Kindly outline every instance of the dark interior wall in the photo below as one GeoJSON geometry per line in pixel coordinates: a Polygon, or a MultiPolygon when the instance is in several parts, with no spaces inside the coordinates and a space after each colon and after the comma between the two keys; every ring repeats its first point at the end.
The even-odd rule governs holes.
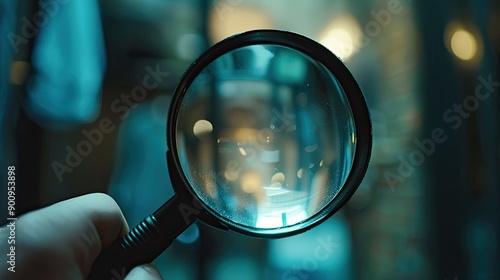
{"type": "Polygon", "coordinates": [[[499,158],[499,100],[498,95],[500,78],[498,74],[498,49],[492,48],[492,30],[499,28],[490,24],[492,18],[497,14],[498,4],[484,1],[456,1],[419,1],[415,3],[418,10],[423,47],[421,51],[422,59],[424,110],[424,123],[423,136],[430,137],[435,129],[443,129],[447,139],[441,143],[434,143],[436,149],[429,157],[425,167],[429,173],[427,188],[431,228],[429,247],[438,279],[466,278],[471,279],[493,279],[498,277],[500,271],[498,266],[499,254],[498,240],[500,215],[498,205],[500,198],[498,174],[499,158]],[[443,36],[450,21],[457,21],[476,26],[482,39],[482,60],[477,63],[457,61],[443,43],[443,36]]]}

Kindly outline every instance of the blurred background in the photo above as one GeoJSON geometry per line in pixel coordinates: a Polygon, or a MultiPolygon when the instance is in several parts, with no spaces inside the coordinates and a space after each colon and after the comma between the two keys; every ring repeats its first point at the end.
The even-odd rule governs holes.
{"type": "MultiPolygon", "coordinates": [[[[500,177],[500,98],[499,54],[500,50],[500,2],[483,0],[440,1],[378,0],[351,1],[343,0],[298,1],[230,0],[116,0],[112,1],[54,0],[22,1],[0,0],[0,78],[1,164],[16,166],[18,214],[65,199],[90,192],[106,192],[116,198],[131,227],[173,195],[165,160],[165,137],[166,117],[172,94],[184,71],[207,48],[230,35],[248,30],[266,28],[293,31],[317,40],[342,59],[358,81],[367,99],[373,122],[374,145],[371,163],[363,183],[347,205],[323,224],[304,234],[279,240],[262,240],[219,231],[200,223],[192,225],[155,263],[165,279],[500,279],[500,177]],[[317,250],[327,252],[319,257],[317,250]]],[[[2,205],[7,205],[6,194],[2,193],[2,205]]]]}

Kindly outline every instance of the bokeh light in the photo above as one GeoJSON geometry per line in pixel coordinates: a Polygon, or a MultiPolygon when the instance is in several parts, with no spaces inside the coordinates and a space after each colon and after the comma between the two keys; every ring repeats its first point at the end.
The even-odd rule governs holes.
{"type": "Polygon", "coordinates": [[[461,61],[468,62],[478,62],[482,55],[482,41],[481,36],[474,25],[465,25],[459,22],[452,21],[448,24],[445,30],[444,38],[444,42],[449,52],[461,61]]]}
{"type": "Polygon", "coordinates": [[[357,20],[352,15],[345,15],[331,21],[326,27],[319,37],[319,42],[343,60],[347,60],[358,52],[360,47],[361,29],[357,20]]]}
{"type": "Polygon", "coordinates": [[[24,84],[30,68],[30,64],[24,61],[14,61],[11,66],[11,79],[10,79],[13,84],[20,85],[24,84]]]}
{"type": "Polygon", "coordinates": [[[475,37],[469,32],[465,30],[456,30],[452,36],[451,41],[451,48],[453,52],[459,59],[466,60],[471,60],[476,55],[477,51],[477,43],[475,37]]]}
{"type": "Polygon", "coordinates": [[[270,29],[275,26],[272,17],[263,9],[257,6],[252,6],[243,4],[234,6],[230,6],[227,4],[223,8],[218,5],[214,5],[209,15],[208,24],[209,35],[212,42],[215,43],[235,34],[256,29],[270,29]]]}
{"type": "Polygon", "coordinates": [[[211,132],[212,132],[213,128],[212,124],[209,121],[205,120],[199,120],[194,124],[193,129],[194,136],[201,137],[211,132]]]}

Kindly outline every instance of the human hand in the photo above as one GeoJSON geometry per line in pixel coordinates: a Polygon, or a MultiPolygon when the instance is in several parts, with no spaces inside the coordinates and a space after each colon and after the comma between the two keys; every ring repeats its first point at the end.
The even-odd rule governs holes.
{"type": "MultiPolygon", "coordinates": [[[[64,201],[42,209],[28,213],[18,218],[16,222],[15,255],[15,272],[9,271],[7,261],[1,261],[0,268],[0,279],[86,279],[92,267],[94,261],[104,248],[108,247],[112,242],[121,237],[128,231],[128,226],[119,207],[112,198],[104,194],[90,194],[64,201]]],[[[135,267],[126,277],[119,272],[115,272],[115,277],[108,280],[163,279],[153,266],[148,264],[135,267]]],[[[3,259],[5,259],[11,245],[6,242],[10,231],[5,225],[0,230],[0,251],[3,259]]]]}

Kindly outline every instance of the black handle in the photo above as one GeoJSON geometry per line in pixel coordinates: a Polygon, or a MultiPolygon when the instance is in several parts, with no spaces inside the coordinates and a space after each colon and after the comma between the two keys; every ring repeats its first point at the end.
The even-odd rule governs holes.
{"type": "Polygon", "coordinates": [[[94,263],[90,273],[88,279],[93,280],[110,280],[114,279],[119,280],[124,279],[126,275],[132,268],[138,265],[151,262],[165,250],[170,246],[174,239],[196,220],[196,216],[189,213],[187,215],[185,209],[194,209],[192,205],[180,200],[178,196],[174,196],[161,207],[153,214],[147,217],[122,238],[116,241],[109,247],[103,250],[94,263]]]}

